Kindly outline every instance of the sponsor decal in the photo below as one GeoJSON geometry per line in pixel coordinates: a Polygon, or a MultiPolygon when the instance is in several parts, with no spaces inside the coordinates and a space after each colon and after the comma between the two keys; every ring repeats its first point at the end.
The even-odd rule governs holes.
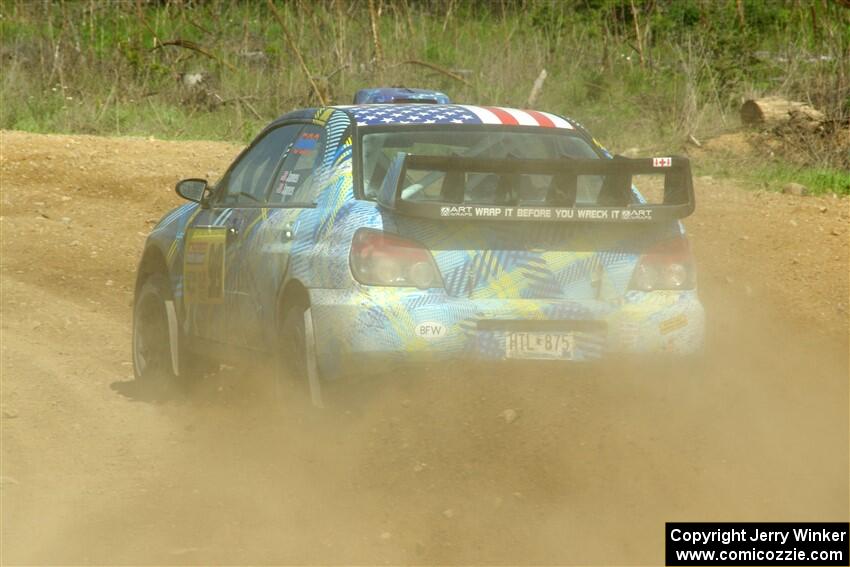
{"type": "Polygon", "coordinates": [[[440,215],[444,217],[473,217],[473,207],[469,206],[445,206],[440,209],[440,215]]]}
{"type": "Polygon", "coordinates": [[[416,325],[415,330],[415,334],[419,337],[428,340],[432,340],[444,337],[447,333],[446,327],[439,322],[427,321],[416,325]]]}
{"type": "Polygon", "coordinates": [[[319,133],[303,133],[295,143],[291,151],[295,154],[304,155],[311,153],[315,151],[320,137],[319,133]]]}
{"type": "Polygon", "coordinates": [[[646,209],[628,210],[628,209],[623,211],[621,218],[624,220],[652,220],[652,209],[646,209]]]}
{"type": "Polygon", "coordinates": [[[183,295],[185,303],[222,303],[224,296],[226,227],[197,227],[191,229],[187,232],[186,245],[184,256],[184,266],[183,295]]]}
{"type": "Polygon", "coordinates": [[[668,334],[683,327],[687,326],[688,320],[686,314],[679,314],[681,315],[662,321],[659,325],[659,330],[662,335],[668,334]]]}
{"type": "Polygon", "coordinates": [[[294,192],[301,175],[287,171],[283,171],[281,174],[278,185],[275,191],[277,194],[281,194],[285,196],[291,196],[294,192]]]}
{"type": "Polygon", "coordinates": [[[652,157],[652,163],[653,167],[660,168],[672,167],[672,158],[668,157],[652,157]]]}
{"type": "Polygon", "coordinates": [[[652,209],[598,208],[587,207],[569,208],[537,207],[464,206],[440,206],[440,216],[455,218],[461,217],[470,218],[539,220],[582,220],[605,221],[620,221],[624,220],[639,221],[652,220],[652,209]]]}

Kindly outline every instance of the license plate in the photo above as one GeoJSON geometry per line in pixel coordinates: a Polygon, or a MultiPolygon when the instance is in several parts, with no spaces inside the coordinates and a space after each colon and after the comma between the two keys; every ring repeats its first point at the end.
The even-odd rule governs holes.
{"type": "Polygon", "coordinates": [[[545,332],[508,332],[506,338],[506,357],[516,359],[550,359],[573,360],[575,351],[575,338],[573,333],[545,332]]]}

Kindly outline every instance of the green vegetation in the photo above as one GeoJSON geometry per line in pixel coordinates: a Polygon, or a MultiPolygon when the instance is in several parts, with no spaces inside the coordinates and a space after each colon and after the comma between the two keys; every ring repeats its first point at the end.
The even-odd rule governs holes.
{"type": "Polygon", "coordinates": [[[720,177],[733,177],[745,180],[750,187],[775,191],[780,190],[788,183],[793,182],[806,186],[812,194],[836,193],[840,195],[850,195],[850,174],[845,170],[829,168],[793,166],[778,162],[768,161],[763,164],[745,169],[741,167],[730,167],[715,160],[702,165],[699,172],[720,177]]]}
{"type": "MultiPolygon", "coordinates": [[[[278,19],[266,3],[229,1],[39,2],[5,0],[0,5],[0,60],[2,64],[0,127],[7,129],[195,139],[249,140],[265,122],[293,108],[318,104],[319,96],[331,103],[349,103],[355,90],[366,86],[401,85],[440,89],[458,101],[523,107],[542,68],[549,74],[533,106],[577,118],[615,151],[677,149],[691,137],[702,139],[737,127],[741,99],[773,93],[808,102],[823,111],[834,130],[850,123],[850,2],[846,0],[406,0],[295,0],[277,4],[278,19]],[[316,86],[309,84],[295,51],[302,56],[316,86]],[[197,86],[186,85],[195,72],[204,78],[197,86]]],[[[819,149],[798,162],[845,190],[850,151],[837,140],[818,141],[819,149]]],[[[795,171],[776,162],[769,171],[795,171]]]]}
{"type": "Polygon", "coordinates": [[[850,173],[833,169],[821,168],[791,168],[778,164],[774,164],[755,171],[756,178],[760,177],[766,182],[779,183],[796,182],[805,185],[814,193],[834,192],[850,196],[850,173]]]}

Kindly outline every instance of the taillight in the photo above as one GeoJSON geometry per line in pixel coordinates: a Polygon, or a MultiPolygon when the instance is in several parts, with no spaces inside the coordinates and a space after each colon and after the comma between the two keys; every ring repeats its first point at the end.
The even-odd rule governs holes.
{"type": "Polygon", "coordinates": [[[633,290],[649,291],[656,290],[680,290],[693,289],[695,285],[695,270],[687,239],[683,236],[659,243],[641,256],[633,273],[629,287],[633,290]]]}
{"type": "Polygon", "coordinates": [[[360,229],[354,234],[350,254],[350,264],[353,275],[358,282],[368,285],[428,288],[442,287],[442,280],[430,251],[418,243],[392,234],[370,229],[360,229]]]}

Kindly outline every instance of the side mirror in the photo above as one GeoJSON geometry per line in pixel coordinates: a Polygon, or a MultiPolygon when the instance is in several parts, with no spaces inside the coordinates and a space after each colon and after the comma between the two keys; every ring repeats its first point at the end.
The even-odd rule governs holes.
{"type": "Polygon", "coordinates": [[[202,203],[204,197],[208,186],[207,181],[203,179],[186,179],[178,182],[175,188],[178,195],[190,201],[202,203]]]}

